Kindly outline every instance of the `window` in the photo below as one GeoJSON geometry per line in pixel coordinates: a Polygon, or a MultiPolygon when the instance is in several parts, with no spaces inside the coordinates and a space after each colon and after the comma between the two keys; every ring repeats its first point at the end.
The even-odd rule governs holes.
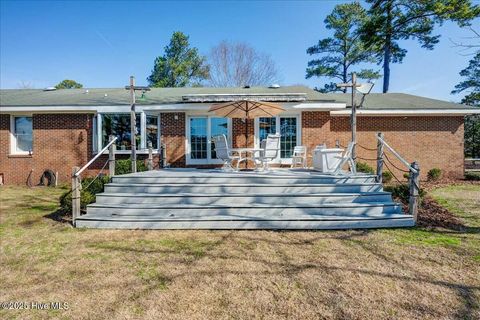
{"type": "Polygon", "coordinates": [[[259,140],[260,142],[265,139],[267,138],[268,134],[274,134],[277,132],[276,129],[276,119],[275,117],[267,118],[261,117],[263,118],[259,118],[259,140]]]}
{"type": "Polygon", "coordinates": [[[229,142],[230,138],[229,129],[230,131],[230,123],[228,119],[219,117],[196,116],[188,118],[188,146],[189,148],[187,158],[187,164],[212,164],[221,163],[221,160],[216,159],[215,145],[211,142],[213,136],[224,134],[229,142]]]}
{"type": "Polygon", "coordinates": [[[201,118],[190,118],[190,155],[191,159],[207,159],[207,122],[208,118],[203,117],[201,118]]]}
{"type": "Polygon", "coordinates": [[[294,147],[296,146],[299,139],[299,129],[298,124],[299,118],[296,116],[284,117],[278,116],[276,117],[263,117],[258,119],[256,130],[258,144],[263,140],[267,138],[268,134],[273,134],[278,133],[281,135],[280,148],[280,159],[287,159],[292,157],[294,147]]]}
{"type": "Polygon", "coordinates": [[[147,115],[146,118],[146,139],[147,143],[146,145],[148,149],[148,143],[151,142],[152,144],[152,148],[154,149],[158,149],[158,116],[153,116],[147,115]]]}
{"type": "MultiPolygon", "coordinates": [[[[215,137],[213,136],[224,134],[228,139],[228,120],[225,118],[210,118],[211,124],[211,130],[210,137],[215,137]]],[[[211,158],[216,160],[215,144],[211,142],[211,158]]]]}
{"type": "MultiPolygon", "coordinates": [[[[126,113],[122,113],[120,114],[102,114],[102,145],[103,147],[107,145],[109,140],[110,135],[117,137],[116,145],[118,150],[131,150],[131,133],[130,118],[130,114],[126,113]]],[[[137,149],[139,149],[141,145],[140,124],[140,114],[136,114],[136,141],[137,149]]]]}
{"type": "Polygon", "coordinates": [[[281,150],[280,154],[281,158],[289,158],[292,156],[294,147],[297,145],[297,117],[284,117],[286,118],[280,117],[280,124],[281,146],[281,150]]]}
{"type": "Polygon", "coordinates": [[[17,117],[13,117],[12,121],[13,127],[12,129],[13,135],[12,153],[26,154],[31,152],[33,148],[33,136],[32,117],[24,116],[19,116],[17,117]]]}

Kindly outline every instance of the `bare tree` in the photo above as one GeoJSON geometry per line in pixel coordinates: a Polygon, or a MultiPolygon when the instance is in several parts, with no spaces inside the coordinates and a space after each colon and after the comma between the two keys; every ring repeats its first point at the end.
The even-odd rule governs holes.
{"type": "Polygon", "coordinates": [[[480,48],[480,31],[475,29],[469,25],[468,29],[470,30],[473,35],[466,37],[462,37],[460,41],[455,40],[451,39],[449,40],[453,43],[454,47],[460,48],[459,53],[466,56],[470,55],[474,55],[480,48]]]}
{"type": "Polygon", "coordinates": [[[242,87],[247,85],[252,86],[269,85],[278,79],[278,73],[274,62],[271,57],[267,54],[259,52],[249,45],[245,43],[232,43],[223,41],[216,46],[212,48],[209,56],[210,72],[209,84],[214,87],[242,87]]]}

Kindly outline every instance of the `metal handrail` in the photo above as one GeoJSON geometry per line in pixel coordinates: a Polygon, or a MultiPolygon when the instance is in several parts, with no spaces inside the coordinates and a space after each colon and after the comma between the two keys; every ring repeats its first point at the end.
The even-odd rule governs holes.
{"type": "Polygon", "coordinates": [[[414,173],[418,173],[418,171],[414,168],[403,158],[390,146],[379,136],[377,134],[377,139],[393,153],[408,169],[414,173]]]}
{"type": "Polygon", "coordinates": [[[117,141],[117,137],[115,137],[99,152],[86,164],[79,170],[74,174],[74,177],[77,177],[86,169],[96,160],[115,142],[117,141]]]}

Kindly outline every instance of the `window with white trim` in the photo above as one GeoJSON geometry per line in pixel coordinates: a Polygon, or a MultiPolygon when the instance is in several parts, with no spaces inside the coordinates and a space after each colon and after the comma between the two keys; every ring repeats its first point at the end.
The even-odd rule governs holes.
{"type": "Polygon", "coordinates": [[[292,156],[294,147],[299,143],[300,138],[299,117],[297,116],[277,116],[275,117],[264,117],[258,118],[256,133],[258,136],[258,140],[257,144],[259,145],[261,141],[267,138],[268,134],[275,134],[277,133],[281,135],[280,148],[280,152],[279,159],[288,159],[292,156]]]}
{"type": "Polygon", "coordinates": [[[11,130],[12,134],[12,146],[11,150],[13,154],[30,154],[33,149],[33,133],[32,116],[12,116],[12,126],[11,130]]]}
{"type": "Polygon", "coordinates": [[[146,124],[145,128],[146,134],[146,142],[147,142],[146,146],[148,147],[148,143],[151,142],[152,144],[152,148],[157,150],[158,146],[158,137],[159,133],[158,120],[158,116],[156,115],[147,115],[146,118],[146,124]]]}
{"type": "MultiPolygon", "coordinates": [[[[97,152],[107,145],[109,140],[110,135],[117,137],[116,144],[116,149],[119,153],[131,151],[131,138],[130,113],[99,113],[94,118],[93,133],[94,131],[93,144],[94,144],[93,151],[97,152]]],[[[146,152],[150,141],[153,149],[158,149],[159,143],[159,114],[148,114],[140,112],[136,114],[136,127],[135,132],[136,144],[138,152],[146,152]]]]}
{"type": "Polygon", "coordinates": [[[213,136],[224,134],[227,138],[229,145],[231,140],[230,128],[231,124],[230,120],[226,118],[207,116],[189,116],[187,119],[187,164],[214,164],[221,163],[221,160],[217,159],[214,143],[211,141],[213,136]]]}
{"type": "MultiPolygon", "coordinates": [[[[101,133],[102,148],[108,144],[110,134],[117,137],[116,145],[118,150],[131,150],[131,128],[130,121],[131,121],[129,113],[105,113],[101,114],[102,120],[102,135],[101,133]]],[[[140,116],[139,112],[136,116],[136,132],[135,136],[137,149],[141,148],[140,120],[140,116]]]]}

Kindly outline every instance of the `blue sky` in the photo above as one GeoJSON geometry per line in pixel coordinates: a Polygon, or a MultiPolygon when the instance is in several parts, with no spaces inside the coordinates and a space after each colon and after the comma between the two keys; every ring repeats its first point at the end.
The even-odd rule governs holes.
{"type": "MultiPolygon", "coordinates": [[[[74,79],[88,87],[119,87],[127,84],[130,75],[135,75],[139,84],[146,84],[146,78],[152,69],[154,58],[162,53],[173,31],[181,31],[190,36],[191,45],[197,47],[201,53],[208,54],[210,48],[222,40],[247,42],[259,50],[271,55],[280,72],[280,85],[305,84],[312,87],[321,86],[324,80],[318,79],[305,79],[305,68],[310,57],[305,49],[331,33],[324,28],[323,20],[340,1],[261,1],[225,2],[203,1],[188,2],[122,1],[93,2],[85,1],[1,1],[0,24],[0,88],[18,88],[22,82],[41,88],[54,85],[65,78],[74,79]]],[[[470,56],[461,55],[458,48],[453,47],[451,40],[462,41],[471,34],[449,22],[436,30],[442,36],[441,41],[433,51],[423,50],[414,40],[401,43],[409,52],[403,64],[392,65],[390,92],[403,92],[451,101],[459,100],[461,96],[453,96],[449,93],[460,78],[458,74],[468,63],[470,56]]],[[[381,79],[378,79],[375,91],[381,90],[381,79]]],[[[478,19],[473,25],[477,30],[480,26],[478,19]]]]}

